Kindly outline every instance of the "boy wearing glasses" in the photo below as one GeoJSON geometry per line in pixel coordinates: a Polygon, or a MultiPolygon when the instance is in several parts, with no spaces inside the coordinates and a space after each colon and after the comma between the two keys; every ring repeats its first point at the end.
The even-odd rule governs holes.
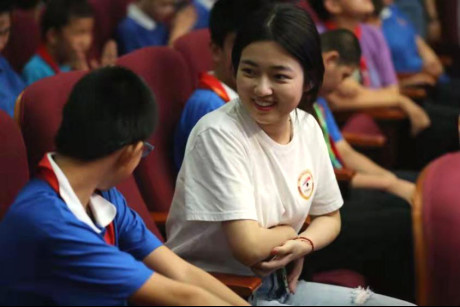
{"type": "Polygon", "coordinates": [[[148,230],[140,217],[128,207],[122,195],[113,187],[132,174],[139,162],[153,147],[146,142],[154,130],[157,116],[156,105],[149,89],[135,74],[125,68],[113,67],[94,71],[79,81],[73,90],[63,112],[63,120],[56,138],[56,153],[47,153],[39,165],[38,176],[23,189],[0,225],[0,297],[0,305],[125,305],[129,303],[137,305],[243,305],[247,303],[205,272],[185,262],[168,249],[148,230]]]}

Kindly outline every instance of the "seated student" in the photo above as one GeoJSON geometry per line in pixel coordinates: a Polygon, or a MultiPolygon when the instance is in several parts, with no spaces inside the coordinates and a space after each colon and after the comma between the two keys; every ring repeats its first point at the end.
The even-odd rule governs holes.
{"type": "MultiPolygon", "coordinates": [[[[89,3],[85,0],[69,0],[65,1],[57,0],[51,0],[47,2],[46,8],[41,21],[41,29],[43,42],[36,53],[24,67],[22,75],[27,84],[29,85],[43,78],[55,75],[62,72],[67,72],[73,70],[89,70],[86,55],[91,46],[93,37],[94,18],[92,9],[89,3]]],[[[101,65],[104,66],[114,64],[116,59],[116,44],[110,40],[105,47],[101,59],[101,65]]],[[[91,69],[100,65],[95,60],[91,60],[91,69]]]]}
{"type": "Polygon", "coordinates": [[[128,6],[128,16],[119,24],[117,31],[117,35],[120,53],[125,54],[144,47],[153,46],[162,46],[167,45],[169,37],[169,32],[166,23],[175,13],[175,0],[137,0],[128,6]]]}
{"type": "Polygon", "coordinates": [[[400,107],[407,115],[411,123],[411,132],[415,139],[417,150],[417,164],[421,168],[434,159],[446,153],[459,150],[459,138],[457,125],[460,109],[456,108],[452,109],[431,103],[426,103],[420,106],[399,92],[399,86],[393,64],[390,51],[381,30],[373,26],[361,23],[365,17],[373,13],[374,7],[371,0],[311,0],[312,5],[322,20],[326,20],[326,24],[329,29],[336,28],[344,28],[354,32],[360,41],[363,56],[360,67],[363,86],[350,77],[333,93],[326,98],[333,108],[359,110],[363,108],[382,107],[400,107]]]}
{"type": "Polygon", "coordinates": [[[416,29],[417,33],[425,40],[432,42],[438,42],[441,38],[441,25],[438,14],[437,9],[436,0],[396,0],[395,3],[398,7],[410,20],[416,29]]]}
{"type": "Polygon", "coordinates": [[[208,274],[182,260],[168,249],[148,230],[139,216],[128,207],[122,195],[113,187],[131,175],[141,159],[153,149],[146,141],[152,133],[156,124],[157,109],[150,90],[139,77],[127,69],[116,67],[97,70],[87,75],[75,85],[63,112],[63,120],[56,138],[57,153],[47,153],[39,165],[38,177],[34,179],[22,190],[0,225],[0,250],[7,251],[0,254],[0,305],[126,305],[128,299],[132,304],[161,305],[220,305],[224,304],[245,305],[244,301],[208,274]]]}
{"type": "Polygon", "coordinates": [[[178,11],[176,15],[172,24],[170,37],[169,44],[172,46],[175,40],[193,30],[208,28],[209,26],[210,13],[212,8],[217,0],[193,0],[187,5],[178,11]]]}
{"type": "MultiPolygon", "coordinates": [[[[12,68],[6,59],[0,55],[0,109],[4,111],[13,117],[14,115],[15,103],[18,96],[21,93],[25,86],[23,82],[12,68]]],[[[4,50],[9,38],[11,26],[11,16],[13,1],[10,0],[0,1],[0,53],[4,50]]]]}
{"type": "MultiPolygon", "coordinates": [[[[343,230],[335,242],[306,260],[309,264],[304,272],[307,276],[312,273],[346,268],[359,272],[365,276],[372,288],[382,293],[407,300],[414,300],[414,271],[412,246],[411,207],[416,186],[411,182],[399,178],[394,174],[384,169],[352,148],[343,137],[326,100],[320,97],[315,104],[313,112],[324,134],[330,158],[335,169],[347,168],[356,172],[352,180],[350,192],[341,211],[343,230]],[[344,257],[337,257],[338,253],[344,257]]],[[[361,54],[359,41],[349,30],[339,29],[321,34],[321,41],[325,70],[324,81],[319,95],[326,96],[335,90],[346,77],[350,75],[359,66],[361,54]]],[[[403,173],[405,177],[415,179],[417,174],[403,173]]]]}
{"type": "Polygon", "coordinates": [[[409,20],[391,0],[373,0],[382,10],[377,10],[376,14],[381,15],[381,26],[392,55],[392,59],[395,66],[396,71],[402,73],[413,73],[413,76],[406,79],[401,82],[402,85],[416,85],[421,83],[425,83],[436,87],[435,93],[431,96],[437,104],[442,104],[459,107],[460,105],[460,81],[456,80],[450,80],[445,73],[441,61],[434,51],[417,32],[409,20]]]}
{"type": "Polygon", "coordinates": [[[308,108],[315,99],[322,83],[324,70],[318,33],[310,17],[302,10],[291,4],[275,4],[250,15],[238,32],[232,56],[240,99],[232,101],[201,119],[190,136],[183,165],[179,174],[174,199],[167,223],[168,245],[182,257],[207,270],[265,277],[261,289],[255,294],[254,303],[261,306],[267,303],[295,305],[375,305],[406,304],[401,301],[364,291],[298,281],[305,256],[323,248],[332,242],[340,232],[341,222],[339,210],[343,203],[321,130],[313,117],[299,108],[308,108]],[[312,216],[312,222],[305,232],[299,233],[308,215],[312,216]]]}
{"type": "Polygon", "coordinates": [[[351,77],[342,84],[334,94],[327,97],[334,107],[341,108],[357,109],[373,107],[400,107],[408,116],[411,122],[412,134],[417,135],[431,125],[430,119],[424,110],[408,98],[400,94],[397,77],[393,65],[389,49],[381,32],[376,28],[363,23],[364,19],[375,10],[371,0],[358,1],[354,0],[310,0],[312,6],[320,17],[325,23],[328,29],[343,28],[353,31],[360,41],[362,52],[362,59],[360,65],[360,84],[351,77]]]}
{"type": "Polygon", "coordinates": [[[213,72],[201,74],[199,87],[188,100],[182,113],[180,121],[176,130],[174,142],[174,160],[178,171],[181,167],[188,138],[192,130],[198,121],[206,114],[217,109],[226,103],[238,97],[235,91],[236,86],[233,73],[231,61],[231,55],[237,28],[248,14],[268,2],[267,0],[218,0],[212,10],[210,21],[211,43],[210,47],[213,55],[213,72]]]}

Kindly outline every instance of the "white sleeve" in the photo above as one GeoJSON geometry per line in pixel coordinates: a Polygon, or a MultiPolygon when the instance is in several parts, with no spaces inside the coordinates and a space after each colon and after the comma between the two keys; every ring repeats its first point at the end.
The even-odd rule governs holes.
{"type": "Polygon", "coordinates": [[[327,146],[324,140],[324,137],[316,121],[312,118],[309,119],[314,121],[313,125],[314,127],[315,138],[318,144],[316,175],[317,179],[317,189],[311,206],[310,215],[318,216],[334,212],[340,209],[343,205],[343,200],[328,152],[327,146]]]}
{"type": "Polygon", "coordinates": [[[249,158],[240,138],[230,133],[213,129],[209,129],[195,136],[187,150],[178,183],[183,185],[185,216],[188,221],[199,221],[218,222],[236,220],[257,220],[253,185],[251,181],[251,170],[249,158]]]}

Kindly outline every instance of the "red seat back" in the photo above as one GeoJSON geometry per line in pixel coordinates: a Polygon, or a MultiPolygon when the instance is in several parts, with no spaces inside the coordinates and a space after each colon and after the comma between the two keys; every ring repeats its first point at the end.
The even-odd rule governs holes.
{"type": "Polygon", "coordinates": [[[460,197],[460,153],[446,155],[432,163],[425,171],[419,180],[417,196],[413,212],[414,218],[414,230],[416,246],[416,255],[418,287],[418,304],[425,305],[460,305],[460,263],[459,259],[460,251],[460,197]]]}
{"type": "Polygon", "coordinates": [[[1,143],[0,157],[0,220],[8,208],[13,202],[20,189],[26,184],[29,178],[29,172],[27,164],[27,157],[24,142],[19,127],[10,116],[0,110],[0,145],[1,143]]]}
{"type": "Polygon", "coordinates": [[[190,70],[194,86],[197,86],[198,82],[199,73],[213,70],[212,55],[210,48],[211,39],[209,30],[205,29],[199,30],[193,31],[181,37],[174,44],[174,48],[180,52],[184,58],[190,70]]]}
{"type": "MultiPolygon", "coordinates": [[[[27,146],[30,169],[33,175],[36,166],[45,153],[55,150],[54,139],[62,120],[62,111],[73,87],[86,73],[84,72],[71,72],[40,80],[29,87],[25,90],[20,101],[20,110],[19,119],[25,142],[27,146]]],[[[118,187],[125,197],[129,206],[139,213],[144,220],[148,228],[153,232],[162,240],[162,237],[151,218],[146,205],[141,196],[133,176],[130,176],[125,182],[121,183],[118,187]]]]}
{"type": "Polygon", "coordinates": [[[93,7],[95,18],[94,39],[92,51],[93,56],[99,57],[104,46],[108,40],[114,38],[117,26],[126,15],[127,7],[133,0],[88,0],[93,7]]]}
{"type": "Polygon", "coordinates": [[[143,160],[136,172],[136,178],[144,198],[152,211],[168,212],[170,207],[174,191],[174,186],[176,174],[173,161],[173,137],[183,106],[193,90],[188,68],[183,58],[176,50],[166,47],[150,47],[137,50],[119,59],[119,65],[129,68],[142,77],[154,92],[159,108],[159,124],[156,131],[150,141],[155,146],[155,150],[150,156],[143,160]]]}
{"type": "Polygon", "coordinates": [[[4,55],[15,70],[20,73],[25,65],[35,53],[40,43],[40,27],[38,22],[35,18],[35,11],[14,10],[12,17],[12,22],[11,35],[8,43],[4,51],[4,55]]]}

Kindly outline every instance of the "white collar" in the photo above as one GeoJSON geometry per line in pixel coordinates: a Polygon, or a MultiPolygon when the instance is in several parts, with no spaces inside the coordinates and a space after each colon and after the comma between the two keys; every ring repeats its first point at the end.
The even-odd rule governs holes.
{"type": "MultiPolygon", "coordinates": [[[[48,153],[47,157],[59,183],[59,192],[61,197],[64,201],[69,209],[77,219],[91,227],[96,233],[102,233],[101,229],[96,226],[90,217],[89,217],[80,201],[76,195],[64,173],[62,171],[52,158],[53,153],[48,153]]],[[[89,205],[96,221],[99,226],[103,228],[107,227],[114,220],[117,213],[116,207],[111,203],[99,195],[97,194],[93,194],[90,199],[89,205]]]]}
{"type": "Polygon", "coordinates": [[[128,6],[128,17],[135,21],[136,22],[141,26],[150,31],[154,30],[157,26],[157,23],[149,16],[145,13],[134,3],[133,3],[128,6]]]}
{"type": "Polygon", "coordinates": [[[380,15],[381,19],[385,20],[391,17],[392,17],[393,14],[390,8],[388,7],[387,7],[382,10],[380,15]]]}
{"type": "Polygon", "coordinates": [[[226,83],[221,82],[222,85],[226,91],[230,99],[231,102],[233,100],[239,98],[239,95],[231,88],[225,84],[226,83]]]}
{"type": "Polygon", "coordinates": [[[211,10],[216,1],[217,0],[197,0],[197,2],[198,2],[206,8],[206,9],[211,10]]]}

